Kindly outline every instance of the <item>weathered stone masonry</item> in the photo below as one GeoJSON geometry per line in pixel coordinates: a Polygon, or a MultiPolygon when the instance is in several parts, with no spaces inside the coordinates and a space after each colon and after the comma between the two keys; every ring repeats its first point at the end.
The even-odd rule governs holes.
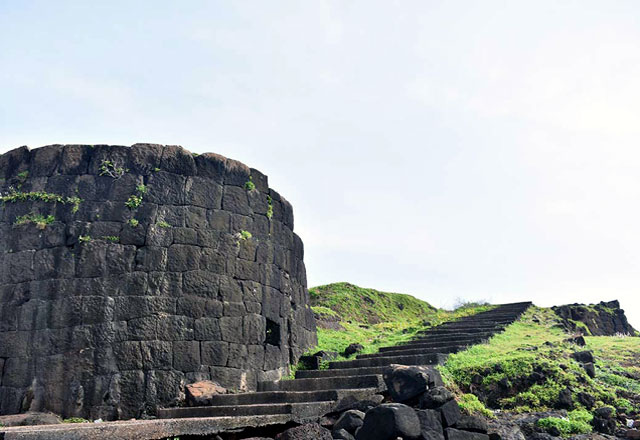
{"type": "Polygon", "coordinates": [[[292,206],[268,185],[267,176],[236,161],[213,154],[194,155],[178,146],[136,144],[131,147],[113,146],[56,145],[30,150],[24,146],[0,156],[0,189],[3,199],[0,217],[0,413],[6,414],[29,410],[49,410],[63,415],[107,419],[137,417],[181,400],[184,383],[210,378],[232,389],[254,389],[257,380],[276,379],[315,341],[315,323],[308,302],[302,240],[294,234],[292,206]]]}

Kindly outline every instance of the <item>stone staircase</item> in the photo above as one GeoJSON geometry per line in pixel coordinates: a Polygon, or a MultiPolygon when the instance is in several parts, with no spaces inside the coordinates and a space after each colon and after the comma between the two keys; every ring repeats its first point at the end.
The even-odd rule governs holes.
{"type": "Polygon", "coordinates": [[[245,419],[250,426],[253,417],[269,417],[277,423],[292,421],[300,423],[315,420],[319,417],[335,410],[341,400],[349,396],[358,399],[363,399],[386,390],[382,375],[385,368],[392,364],[434,366],[444,363],[449,353],[454,353],[472,345],[483,342],[516,320],[532,303],[527,302],[501,305],[492,310],[450,322],[419,332],[413,340],[399,345],[380,348],[379,353],[358,355],[354,360],[330,362],[327,370],[297,370],[295,380],[268,381],[259,383],[257,392],[213,396],[210,406],[166,408],[158,410],[158,418],[163,419],[236,417],[239,424],[245,419]]]}

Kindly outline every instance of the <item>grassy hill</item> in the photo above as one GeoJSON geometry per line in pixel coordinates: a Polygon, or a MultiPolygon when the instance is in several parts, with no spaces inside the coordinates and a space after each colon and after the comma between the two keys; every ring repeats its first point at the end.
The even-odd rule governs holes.
{"type": "MultiPolygon", "coordinates": [[[[476,304],[467,304],[452,311],[438,309],[426,302],[406,294],[384,292],[347,283],[340,282],[309,289],[312,308],[317,317],[335,320],[342,329],[318,328],[318,346],[309,352],[321,350],[341,352],[351,343],[361,343],[365,348],[363,353],[372,353],[382,346],[396,344],[411,339],[418,331],[440,323],[490,309],[493,306],[476,304]]],[[[338,359],[346,359],[343,355],[338,359]]]]}
{"type": "Polygon", "coordinates": [[[586,346],[582,347],[568,341],[571,336],[563,328],[557,315],[550,309],[531,307],[521,319],[487,342],[450,356],[446,364],[441,369],[447,386],[457,393],[464,406],[492,415],[487,408],[505,410],[517,413],[546,411],[561,408],[569,410],[567,417],[546,419],[539,423],[555,426],[565,435],[591,432],[590,423],[593,409],[609,405],[628,417],[636,416],[640,407],[640,337],[608,336],[586,337],[586,346]],[[590,377],[583,366],[573,358],[572,354],[585,350],[591,350],[595,358],[596,377],[590,377]],[[570,405],[562,405],[560,395],[570,389],[570,405]]]}
{"type": "MultiPolygon", "coordinates": [[[[584,348],[568,340],[576,335],[568,333],[563,322],[553,310],[534,306],[502,333],[495,336],[487,342],[450,356],[446,364],[440,368],[448,388],[454,391],[461,406],[469,413],[481,413],[489,417],[498,415],[553,411],[560,415],[542,418],[536,422],[541,428],[555,430],[565,436],[590,432],[594,409],[605,406],[613,407],[620,418],[640,418],[640,338],[627,336],[586,336],[584,348]],[[595,358],[595,377],[590,377],[584,367],[572,356],[575,352],[590,350],[595,358]],[[557,413],[559,409],[567,409],[566,413],[557,413]]],[[[490,309],[489,305],[469,304],[452,311],[438,309],[410,295],[385,292],[360,287],[347,283],[337,283],[310,289],[312,307],[317,316],[330,319],[339,324],[341,329],[318,328],[319,345],[310,353],[320,350],[341,352],[352,342],[362,343],[365,353],[375,352],[381,346],[396,344],[411,339],[418,330],[490,309]]]]}

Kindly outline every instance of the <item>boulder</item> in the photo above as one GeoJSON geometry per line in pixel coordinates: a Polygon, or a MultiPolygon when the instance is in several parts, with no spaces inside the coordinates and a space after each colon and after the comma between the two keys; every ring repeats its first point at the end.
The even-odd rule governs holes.
{"type": "Polygon", "coordinates": [[[187,405],[192,406],[204,406],[209,405],[213,396],[227,393],[227,389],[212,381],[205,380],[193,383],[192,383],[185,386],[185,392],[187,405]]]}
{"type": "Polygon", "coordinates": [[[596,377],[596,372],[595,368],[594,363],[591,362],[583,364],[583,367],[586,373],[589,377],[594,378],[596,377]]]}
{"type": "Polygon", "coordinates": [[[423,432],[426,430],[431,430],[436,431],[442,433],[443,429],[442,424],[442,419],[441,414],[437,410],[429,409],[425,409],[423,410],[416,410],[416,414],[417,414],[420,421],[421,428],[423,432]]]}
{"type": "Polygon", "coordinates": [[[573,406],[572,391],[568,388],[563,389],[565,390],[560,391],[556,405],[558,408],[565,409],[571,409],[573,406]]]}
{"type": "Polygon", "coordinates": [[[583,405],[583,406],[589,410],[591,410],[594,406],[596,402],[596,398],[592,395],[584,392],[580,392],[577,397],[578,402],[583,405]]]}
{"type": "Polygon", "coordinates": [[[593,418],[592,423],[594,430],[603,434],[613,435],[616,430],[616,421],[614,417],[614,412],[613,408],[609,407],[601,407],[594,411],[594,420],[593,418]]]}
{"type": "Polygon", "coordinates": [[[450,400],[439,408],[437,410],[441,413],[443,425],[445,427],[453,427],[462,416],[459,406],[455,400],[450,400]]]}
{"type": "Polygon", "coordinates": [[[383,402],[384,398],[382,395],[377,394],[369,396],[367,399],[360,400],[354,396],[350,395],[343,398],[338,401],[334,410],[336,412],[342,412],[346,410],[354,409],[366,413],[370,409],[377,406],[383,402]]]}
{"type": "Polygon", "coordinates": [[[450,391],[443,387],[439,386],[430,389],[422,395],[421,399],[419,404],[420,408],[427,409],[435,409],[454,399],[454,395],[450,391]]]}
{"type": "Polygon", "coordinates": [[[383,377],[389,393],[394,401],[400,403],[404,403],[424,393],[428,389],[429,379],[429,368],[421,366],[392,365],[384,370],[383,377]]]}
{"type": "Polygon", "coordinates": [[[335,431],[344,430],[352,434],[360,427],[363,425],[365,414],[364,412],[356,410],[348,410],[343,413],[334,425],[333,429],[335,438],[335,431]]]}
{"type": "Polygon", "coordinates": [[[626,438],[633,439],[640,439],[640,430],[630,429],[626,431],[626,438]]]}
{"type": "Polygon", "coordinates": [[[344,352],[344,356],[346,356],[347,357],[360,352],[364,350],[364,346],[358,343],[353,343],[351,344],[345,348],[344,352]]]}
{"type": "Polygon", "coordinates": [[[316,423],[303,424],[303,425],[288,429],[276,436],[276,440],[332,440],[332,435],[330,431],[316,423]]]}
{"type": "Polygon", "coordinates": [[[565,338],[565,342],[572,343],[581,346],[586,346],[586,341],[584,337],[585,336],[580,335],[578,336],[573,337],[566,339],[565,338]]]}
{"type": "Polygon", "coordinates": [[[488,430],[488,426],[487,422],[483,419],[479,417],[467,415],[462,415],[459,419],[454,426],[457,429],[466,431],[482,433],[486,434],[488,430]]]}
{"type": "Polygon", "coordinates": [[[423,440],[445,440],[445,438],[443,432],[430,429],[426,429],[421,432],[421,436],[420,439],[423,440]]]}
{"type": "Polygon", "coordinates": [[[446,428],[445,431],[445,436],[447,440],[489,440],[489,436],[486,434],[478,433],[474,432],[464,431],[452,428],[446,428]]]}
{"type": "Polygon", "coordinates": [[[397,403],[391,403],[389,404],[382,404],[368,411],[365,416],[364,423],[355,436],[357,440],[395,440],[398,436],[406,440],[413,439],[419,439],[421,433],[419,417],[411,407],[397,403]]]}
{"type": "Polygon", "coordinates": [[[582,351],[573,353],[572,356],[575,360],[581,363],[593,363],[594,361],[593,353],[592,352],[587,350],[588,351],[582,351]]]}
{"type": "Polygon", "coordinates": [[[355,437],[350,433],[344,429],[339,429],[341,430],[333,431],[332,436],[333,434],[333,439],[340,440],[355,440],[355,437]]]}

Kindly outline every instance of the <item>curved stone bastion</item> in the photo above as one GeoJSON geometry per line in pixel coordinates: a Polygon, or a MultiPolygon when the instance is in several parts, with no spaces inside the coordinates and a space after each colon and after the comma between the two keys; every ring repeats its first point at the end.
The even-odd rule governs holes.
{"type": "Polygon", "coordinates": [[[47,410],[69,417],[112,420],[154,414],[157,407],[178,404],[184,396],[184,384],[209,378],[233,390],[254,390],[258,380],[278,379],[301,354],[316,343],[315,322],[309,305],[302,241],[293,232],[293,207],[267,184],[267,176],[236,161],[214,154],[195,155],[177,146],[138,144],[131,146],[53,145],[31,150],[24,146],[0,156],[0,266],[0,414],[9,414],[30,410],[47,410]]]}

